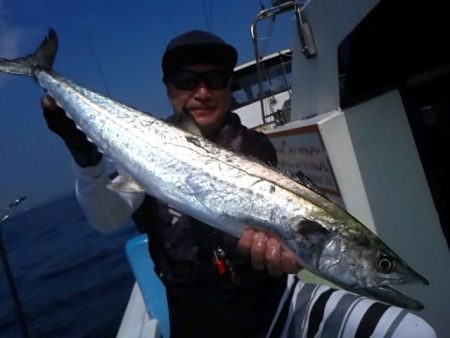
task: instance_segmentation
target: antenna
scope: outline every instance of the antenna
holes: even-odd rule
[[[0,226],[0,256],[2,264],[8,284],[10,289],[11,297],[13,301],[16,313],[17,318],[19,322],[22,333],[22,336],[28,338],[30,336],[25,316],[23,311],[15,284],[13,275],[11,270],[4,245]],[[26,196],[22,196],[12,201],[6,209],[6,213],[2,216],[0,221],[0,225],[8,219],[16,209],[26,198]]]
[[[169,23],[174,34],[175,36],[177,33],[177,31],[173,20],[169,10],[168,9],[165,0],[164,0],[160,2],[162,5],[164,11],[167,17]]]
[[[203,0],[203,4],[202,2],[203,8],[203,12],[206,25],[207,29],[208,32],[212,32],[212,4],[211,2],[207,2],[210,4],[207,7],[206,0]],[[207,8],[208,7],[210,8]]]
[[[104,87],[108,96],[110,97],[111,95],[109,89],[109,88],[105,79],[104,73],[99,59],[97,54],[96,53],[92,40],[90,36],[88,36],[88,40],[89,46],[98,70],[100,76]]]

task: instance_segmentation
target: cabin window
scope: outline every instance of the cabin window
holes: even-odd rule
[[[252,103],[262,98],[266,98],[282,92],[290,90],[291,74],[291,60],[280,60],[275,64],[272,59],[271,62],[263,62],[262,87],[261,96],[258,95],[259,91],[258,75],[255,64],[251,65],[235,72],[232,87],[232,94],[233,98],[231,107],[233,110]]]

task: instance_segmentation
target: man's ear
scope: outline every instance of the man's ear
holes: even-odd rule
[[[173,89],[171,87],[170,83],[165,83],[166,89],[166,94],[170,101],[171,100],[173,99]]]

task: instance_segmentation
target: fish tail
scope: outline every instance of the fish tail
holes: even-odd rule
[[[58,45],[58,41],[56,33],[53,29],[50,29],[47,35],[34,53],[27,56],[10,60],[0,58],[0,71],[8,73],[33,77],[35,69],[51,69],[56,55]]]

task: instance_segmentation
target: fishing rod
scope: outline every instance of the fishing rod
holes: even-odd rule
[[[11,295],[14,305],[17,317],[23,337],[30,337],[30,336],[26,320],[20,301],[17,290],[7,256],[6,250],[4,246],[2,234],[0,226],[0,256],[2,264]],[[0,225],[8,219],[9,219],[13,212],[26,198],[26,196],[23,196],[11,202],[7,208],[6,213],[2,216],[0,221]]]

